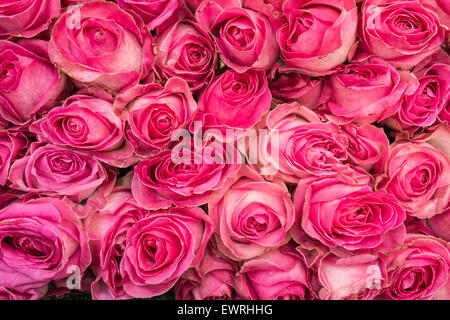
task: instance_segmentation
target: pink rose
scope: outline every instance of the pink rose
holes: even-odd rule
[[[9,36],[15,36],[29,38],[33,37],[47,29],[52,19],[58,17],[61,9],[61,5],[59,0],[28,0],[26,1],[8,1],[2,4],[0,11],[0,35]]]
[[[356,183],[343,182],[339,177],[327,178],[319,178],[315,177],[300,179],[294,195],[294,203],[296,214],[296,224],[292,231],[293,239],[300,243],[301,228],[311,237],[331,248],[343,248],[350,251],[370,249],[379,250],[402,244],[406,230],[404,224],[406,216],[402,208],[398,203],[395,197],[382,191],[373,191],[369,184],[369,177],[362,176]]]
[[[310,76],[318,76],[333,73],[332,69],[347,60],[350,50],[355,43],[357,22],[357,9],[353,0],[287,0],[283,6],[283,11],[287,21],[277,32],[277,39],[280,46],[282,60],[290,67],[298,68],[303,73]]]
[[[199,208],[174,208],[166,210],[148,212],[138,207],[128,191],[113,192],[106,206],[88,217],[86,224],[89,233],[89,237],[94,247],[93,251],[99,258],[97,269],[98,279],[93,283],[92,290],[95,299],[126,299],[131,297],[142,298],[148,298],[162,294],[171,289],[180,276],[191,267],[196,266],[203,256],[205,248],[213,230],[209,217]]]
[[[17,289],[18,288],[12,289],[2,286],[0,283],[0,300],[37,300],[45,295],[47,291],[47,286],[44,286],[40,288],[29,288],[23,289],[21,288],[18,292]]]
[[[79,268],[81,278],[91,261],[91,257],[85,232],[77,215],[76,206],[68,201],[51,198],[40,198],[35,200],[23,201],[15,201],[0,211],[0,263],[0,287],[4,287],[15,292],[22,292],[27,289],[46,286],[50,281],[62,280],[71,275],[70,267],[75,266]]]
[[[252,9],[265,15],[268,17],[274,29],[278,29],[285,21],[282,11],[282,7],[284,2],[283,0],[242,0],[243,7],[247,8]]]
[[[157,36],[156,41],[157,51],[155,65],[165,79],[176,76],[181,78],[186,81],[193,92],[196,92],[208,85],[214,76],[216,67],[217,58],[216,49],[213,41],[205,30],[192,20],[186,18],[179,21]]]
[[[205,26],[211,33],[217,45],[221,59],[226,65],[238,72],[244,72],[251,68],[269,70],[274,64],[278,58],[279,50],[272,27],[267,17],[258,12],[248,9],[244,9],[227,3],[228,7],[222,7],[212,10],[211,6],[217,5],[215,1],[204,1],[196,13],[197,21]],[[204,22],[209,19],[210,21]]]
[[[134,169],[134,174],[131,185],[133,195],[140,206],[152,210],[171,207],[172,205],[179,206],[198,206],[207,203],[212,192],[222,188],[226,181],[235,175],[240,163],[229,157],[237,155],[227,154],[228,150],[215,141],[206,145],[198,147],[191,145],[178,145],[172,150],[164,150],[153,157],[140,161]],[[178,154],[182,154],[183,158],[177,159]]]
[[[348,164],[347,141],[336,124],[329,122],[323,123],[316,113],[296,103],[279,105],[269,113],[262,127],[269,132],[259,137],[258,166],[263,174],[269,176],[275,175],[288,183],[297,183],[300,178],[313,175],[320,176],[328,176],[340,173],[352,175],[353,171]]]
[[[314,79],[302,74],[296,69],[287,67],[283,67],[276,63],[268,75],[270,91],[271,91],[273,97],[281,102],[292,102],[294,101],[309,108],[314,108],[327,100],[323,91],[323,81],[320,79]]]
[[[407,77],[407,73],[400,75],[397,70],[384,60],[375,57],[361,62],[357,62],[341,66],[329,79],[329,85],[331,89],[331,97],[327,104],[329,111],[335,116],[342,121],[347,122],[351,121],[362,124],[366,124],[382,120],[395,114],[400,106],[403,95],[408,86],[408,82],[402,79]]]
[[[436,215],[435,215],[427,220],[427,224],[436,235],[448,242],[450,242],[450,205],[447,205],[446,209],[441,213]]]
[[[237,275],[236,290],[244,299],[257,300],[306,300],[311,298],[310,276],[309,271],[300,256],[296,254],[291,245],[287,245],[282,247],[268,252],[260,256],[247,261],[242,265],[241,269]]]
[[[445,286],[449,278],[450,254],[445,242],[433,237],[419,234],[408,234],[404,245],[389,253],[389,255],[382,257],[383,272],[387,275],[388,288],[384,291],[383,295],[389,299],[394,300],[423,300],[432,298],[435,293]]]
[[[2,76],[0,78],[0,117],[15,124],[22,124],[29,120],[36,113],[42,111],[46,111],[55,105],[69,93],[71,87],[66,77],[57,70],[50,62],[48,58],[48,43],[44,41],[35,39],[31,40],[21,40],[16,44],[8,41],[0,40],[0,71]],[[37,74],[39,74],[39,82],[35,79]]]
[[[147,92],[131,101],[127,106],[129,128],[127,130],[127,135],[134,148],[135,153],[140,156],[147,156],[155,153],[169,146],[172,141],[173,135],[176,134],[177,130],[187,128],[197,110],[197,105],[192,95],[186,82],[178,78],[171,78],[166,83],[164,88],[155,84],[148,87]]]
[[[384,283],[384,279],[382,274],[378,257],[370,254],[363,254],[341,258],[330,253],[320,260],[317,273],[320,286],[318,295],[321,300],[371,300],[378,295]]]
[[[442,212],[445,208],[450,198],[450,164],[449,160],[442,152],[425,142],[400,142],[391,146],[391,153],[389,158],[386,163],[384,175],[378,178],[377,189],[385,190],[390,194],[396,197],[405,210],[407,214],[422,219],[431,217]]]
[[[62,14],[54,25],[49,45],[49,54],[51,61],[72,78],[78,86],[96,86],[116,92],[123,91],[128,88],[137,85],[139,81],[147,76],[149,70],[152,66],[154,57],[151,45],[152,40],[150,35],[143,27],[137,16],[133,16],[121,9],[115,3],[102,1],[85,3]]]
[[[140,16],[149,29],[153,29],[157,27],[169,19],[176,10],[181,7],[180,0],[148,0],[144,1],[138,0],[117,0],[117,3],[122,9],[132,11],[136,14]]]
[[[433,8],[420,1],[399,0],[395,1],[377,0],[368,0],[364,2],[362,9],[362,14],[361,37],[366,50],[389,62],[396,67],[406,70],[410,69],[424,59],[439,50],[444,38],[444,30]]]
[[[132,155],[133,151],[130,145],[125,138],[125,125],[124,121],[119,119],[113,112],[113,104],[109,101],[86,95],[78,94],[70,97],[65,101],[62,107],[54,108],[46,115],[31,126],[30,130],[38,134],[39,138],[43,141],[47,141],[53,144],[89,152],[96,158],[102,161],[119,167],[128,165],[127,159]]]
[[[223,257],[216,249],[209,245],[206,250],[203,258],[200,262],[197,268],[188,270],[181,278],[175,287],[176,300],[236,300],[236,294],[234,289],[235,281],[235,274],[239,271],[237,262]]]
[[[28,145],[28,140],[24,134],[20,132],[16,132],[4,130],[0,130],[0,186],[4,186],[6,183],[10,168],[14,161],[25,153],[25,149]]]
[[[87,198],[91,195],[100,187],[107,189],[115,183],[115,175],[90,155],[84,152],[64,148],[58,146],[33,144],[29,150],[28,155],[15,161],[12,167],[9,175],[9,179],[12,183],[11,187],[23,191],[48,195],[66,195],[74,201],[79,202]]]
[[[253,258],[273,248],[284,244],[289,240],[290,236],[288,232],[294,221],[294,211],[288,190],[282,182],[267,182],[255,171],[244,165],[235,177],[222,188],[213,193],[208,203],[209,213],[216,229],[215,238],[219,250],[224,254],[234,260],[244,260]]]

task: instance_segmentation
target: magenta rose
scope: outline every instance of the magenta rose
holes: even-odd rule
[[[283,6],[283,12],[287,21],[277,32],[277,38],[281,51],[281,59],[290,67],[298,68],[304,74],[311,76],[318,76],[332,73],[334,68],[347,60],[350,50],[354,46],[356,38],[357,16],[357,9],[353,0],[287,0]]]
[[[388,288],[384,290],[383,296],[392,300],[423,300],[430,299],[442,288],[446,285],[449,277],[450,255],[446,243],[440,239],[429,236],[418,234],[408,234],[404,245],[389,253],[389,255],[382,257],[383,273],[387,274],[387,280]]]
[[[274,64],[278,58],[279,50],[272,27],[267,17],[258,12],[248,9],[241,8],[230,3],[218,8],[216,1],[204,1],[203,6],[197,10],[196,15],[197,21],[205,26],[211,33],[217,45],[221,59],[226,65],[238,72],[244,72],[251,68],[269,70]]]
[[[11,289],[0,285],[0,300],[38,300],[46,294],[48,289],[46,285],[40,288],[24,288],[16,289],[18,288]]]
[[[49,27],[51,20],[58,17],[61,9],[61,5],[59,0],[26,0],[24,1],[7,1],[3,3],[0,8],[0,35],[5,36],[14,36],[30,38],[35,36]]]
[[[125,138],[125,122],[117,117],[113,112],[113,104],[109,101],[86,95],[78,94],[70,97],[65,101],[62,107],[54,108],[46,115],[31,126],[30,130],[38,134],[39,138],[43,141],[47,141],[53,144],[89,152],[97,159],[115,166],[127,166],[129,158],[133,152],[132,148]]]
[[[89,154],[81,151],[76,151],[58,146],[33,144],[30,148],[28,154],[24,157],[15,161],[12,167],[9,175],[9,179],[12,183],[11,188],[17,189],[28,192],[49,195],[65,195],[74,201],[79,202],[87,198],[95,192],[98,188],[107,189],[114,185],[115,179],[115,174],[108,169]]]
[[[385,281],[381,271],[379,259],[376,255],[363,254],[346,257],[339,257],[330,253],[323,257],[318,264],[317,277],[320,284],[318,295],[321,300],[371,300],[379,294]]]
[[[96,268],[98,277],[92,286],[93,297],[97,299],[127,299],[131,297],[140,298],[148,298],[162,294],[171,289],[182,274],[191,267],[196,266],[203,256],[205,248],[213,230],[209,217],[199,208],[174,208],[167,210],[148,212],[138,207],[129,192],[119,190],[111,195],[106,206],[88,217],[86,224],[93,249],[99,260]]]
[[[270,90],[274,99],[280,102],[296,102],[308,108],[314,108],[327,100],[326,95],[323,91],[323,81],[320,79],[316,79],[303,75],[296,68],[283,67],[276,63],[268,75]]]
[[[315,177],[300,179],[294,195],[294,204],[296,212],[296,224],[292,231],[293,239],[300,243],[302,229],[311,237],[331,248],[339,247],[351,251],[369,249],[388,249],[403,242],[406,230],[404,224],[406,216],[404,211],[394,196],[381,191],[373,191],[369,184],[369,177],[362,176],[356,183],[343,182],[339,177],[325,178]]]
[[[164,80],[176,76],[181,78],[186,81],[193,92],[196,92],[208,85],[214,76],[216,67],[217,58],[216,49],[213,41],[205,30],[195,22],[187,18],[179,21],[157,36],[155,42],[158,49],[156,55],[155,66],[160,72]]]
[[[398,199],[399,203],[403,206],[407,214],[421,219],[428,218],[440,213],[445,209],[450,198],[450,164],[449,160],[442,152],[425,142],[400,142],[391,146],[391,153],[389,158],[386,163],[384,175],[379,177],[377,188],[384,190]]]
[[[34,39],[32,40],[22,40],[17,43],[13,43],[8,41],[0,40],[0,117],[14,124],[22,124],[29,120],[32,116],[41,111],[45,111],[57,105],[60,100],[65,98],[71,88],[66,77],[57,70],[50,62],[48,56],[48,42]],[[36,75],[39,75],[39,81],[36,81]]]
[[[208,202],[209,213],[216,229],[215,238],[219,250],[224,254],[234,260],[247,260],[262,254],[272,248],[285,244],[290,238],[289,231],[294,221],[294,211],[288,190],[283,183],[278,181],[270,182],[266,181],[255,171],[244,165],[235,177],[227,183],[225,187],[214,192]]]
[[[28,140],[24,134],[20,132],[16,132],[4,130],[0,130],[0,186],[4,186],[6,183],[11,165],[13,164],[15,160],[26,153],[25,149],[28,145]]]
[[[115,92],[123,91],[128,88],[137,85],[140,80],[146,77],[153,64],[154,54],[151,46],[152,40],[150,34],[146,31],[138,17],[132,15],[121,9],[115,3],[102,1],[85,3],[62,14],[54,25],[49,45],[49,55],[52,62],[71,77],[78,86],[95,86]]]
[[[366,50],[387,61],[396,67],[406,70],[410,69],[424,59],[439,50],[444,40],[444,29],[440,22],[436,13],[433,8],[420,1],[396,0],[398,1],[374,0],[368,0],[363,3],[362,11],[361,38]]]
[[[178,130],[187,128],[197,110],[197,105],[186,82],[179,78],[171,78],[166,83],[164,88],[156,84],[148,86],[147,93],[137,97],[128,104],[126,112],[129,126],[127,130],[127,135],[134,148],[134,152],[139,156],[147,156],[155,153],[169,146],[173,140],[173,136],[177,134]]]
[[[260,256],[244,262],[241,269],[237,275],[236,288],[237,293],[245,299],[254,300],[306,300],[312,297],[309,271],[301,257],[296,254],[292,245],[286,245],[282,247],[268,252]]]
[[[172,150],[164,150],[153,157],[140,161],[134,169],[134,174],[131,185],[133,195],[140,206],[152,210],[171,207],[172,205],[179,206],[198,206],[207,203],[212,192],[222,188],[226,181],[235,175],[242,161],[232,158],[238,155],[228,154],[226,148],[219,143],[213,142],[199,147],[181,143]],[[234,148],[232,152],[237,153]]]
[[[146,1],[138,0],[116,0],[117,3],[122,9],[131,11],[140,16],[149,29],[153,29],[157,27],[169,19],[176,10],[181,7],[181,0],[144,0]]]
[[[329,79],[329,85],[331,89],[331,97],[327,104],[329,111],[340,120],[346,122],[352,121],[361,124],[366,124],[382,120],[395,114],[400,107],[403,95],[405,91],[409,86],[409,78],[407,73],[400,74],[397,70],[384,60],[374,57],[361,62],[357,62],[341,66]]]
[[[226,258],[220,254],[220,252],[210,244],[206,249],[205,254],[198,267],[188,270],[181,278],[175,286],[175,295],[177,300],[236,300],[236,295],[234,288],[236,279],[235,276],[239,269],[237,262]]]
[[[81,277],[91,261],[91,256],[85,231],[77,215],[76,206],[68,201],[51,198],[40,198],[35,200],[23,201],[15,201],[0,211],[0,287],[8,288],[12,292],[25,292],[30,289],[31,293],[36,288],[46,287],[51,281],[64,280],[72,274],[71,268],[77,267]]]

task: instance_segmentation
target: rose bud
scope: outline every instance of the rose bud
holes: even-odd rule
[[[255,171],[244,165],[235,177],[222,188],[214,192],[208,202],[209,213],[216,229],[215,238],[219,250],[224,254],[234,260],[247,260],[262,254],[272,248],[285,244],[290,238],[289,231],[294,221],[294,210],[288,190],[282,182],[278,181],[270,182],[266,181]]]
[[[122,92],[131,87],[136,86],[141,79],[145,78],[153,65],[154,55],[151,45],[152,41],[150,34],[144,28],[138,16],[133,16],[121,9],[115,3],[103,1],[99,2],[88,2],[76,7],[76,10],[70,10],[62,14],[54,25],[49,45],[49,55],[52,62],[60,69],[69,75],[76,85],[81,87],[93,86],[112,91],[113,93]]]
[[[441,25],[435,11],[421,1],[397,0],[398,1],[375,0],[368,0],[364,2],[362,9],[362,21],[360,33],[364,49],[389,62],[395,67],[404,70],[409,70],[420,62],[440,49],[440,47],[444,40],[444,29]]]
[[[305,300],[310,299],[312,295],[311,291],[310,276],[309,271],[301,257],[296,254],[292,246],[288,244],[280,248],[268,252],[260,256],[247,261],[242,265],[241,269],[237,275],[236,288],[237,293],[245,299],[254,300]]]
[[[357,9],[354,1],[344,0],[287,0],[283,6],[283,11],[287,21],[277,32],[277,38],[281,51],[281,58],[288,67],[298,68],[304,75],[317,76],[331,74],[336,66],[347,60],[350,50],[354,46],[356,38],[357,16]]]
[[[21,40],[17,44],[8,41],[0,40],[0,118],[18,125],[23,124],[29,120],[37,113],[41,111],[46,111],[54,106],[70,92],[71,87],[66,76],[60,73],[51,63],[48,58],[48,42],[34,39],[32,40]],[[36,75],[39,75],[39,81],[36,81]]]

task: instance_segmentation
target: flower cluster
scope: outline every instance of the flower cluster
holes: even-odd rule
[[[0,299],[38,299],[81,291],[91,292],[93,299],[149,298],[172,292],[177,299],[334,299],[450,299],[450,7],[447,1],[425,0],[16,0],[0,4]]]

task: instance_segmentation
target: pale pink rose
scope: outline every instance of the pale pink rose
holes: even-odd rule
[[[181,0],[144,0],[146,1],[138,0],[116,0],[117,3],[122,9],[134,12],[136,15],[140,16],[149,29],[153,29],[157,27],[169,19],[176,10],[181,7]]]
[[[407,214],[422,219],[431,217],[442,212],[445,208],[450,198],[450,164],[449,160],[443,153],[426,142],[399,142],[391,146],[391,153],[389,158],[386,163],[384,174],[378,178],[377,185],[377,189],[383,190],[397,198],[400,204],[405,210]]]
[[[348,163],[347,140],[336,124],[329,122],[323,123],[316,113],[296,103],[279,105],[268,114],[261,128],[268,130],[267,134],[260,134],[259,140],[258,167],[264,175],[269,176],[275,175],[288,183],[297,183],[298,179],[312,175],[319,176],[330,176],[339,174],[352,175],[353,170]]]
[[[369,184],[369,177],[362,175],[357,182],[342,181],[341,177],[321,178],[315,177],[300,179],[294,195],[294,203],[296,214],[296,222],[292,232],[294,240],[301,244],[300,236],[303,229],[312,238],[331,248],[342,248],[350,251],[365,250],[385,250],[396,246],[402,243],[406,232],[404,224],[406,215],[396,198],[382,191],[373,191]]]
[[[115,92],[121,92],[138,84],[139,80],[145,78],[153,65],[154,55],[152,47],[152,39],[149,32],[144,28],[139,17],[133,16],[120,8],[114,3],[101,1],[84,3],[72,10],[68,10],[60,16],[54,26],[49,44],[49,55],[52,62],[60,69],[69,75],[77,86],[95,86]]]
[[[288,190],[282,182],[278,181],[270,182],[266,181],[255,171],[244,165],[239,170],[238,174],[223,187],[212,194],[208,204],[209,213],[216,229],[214,236],[219,250],[227,256],[235,260],[244,260],[253,258],[273,248],[285,244],[290,238],[289,231],[294,221],[294,210]]]
[[[320,285],[318,295],[321,300],[371,300],[378,295],[381,290],[384,283],[384,279],[381,271],[379,259],[376,255],[363,254],[346,257],[339,257],[330,253],[320,260],[318,267],[318,278]]]
[[[0,71],[2,76],[0,78],[0,119],[17,124],[22,124],[26,122],[38,112],[45,111],[57,105],[60,100],[65,98],[69,94],[71,87],[66,76],[60,73],[50,62],[48,56],[48,43],[45,41],[33,39],[31,40],[22,40],[17,43],[13,43],[8,41],[0,40]],[[36,75],[39,75],[39,81],[36,81]]]
[[[320,104],[325,102],[328,98],[324,91],[323,79],[314,79],[304,75],[294,68],[284,67],[279,64],[275,64],[268,75],[269,85],[270,90],[274,99],[283,102],[292,102],[294,101],[302,105],[313,109]]]
[[[309,300],[312,296],[310,278],[310,273],[301,257],[297,255],[293,249],[293,246],[288,244],[280,248],[268,252],[260,256],[247,261],[242,265],[241,269],[237,275],[236,288],[237,293],[245,299],[254,300]]]
[[[134,174],[131,185],[133,195],[140,206],[152,210],[171,207],[172,205],[179,206],[199,206],[207,203],[210,196],[213,191],[221,189],[228,179],[233,177],[242,162],[230,157],[237,156],[228,154],[226,148],[219,143],[213,142],[197,147],[190,144],[186,145],[182,142],[171,150],[164,150],[150,158],[140,161],[134,169]],[[184,157],[180,159],[176,158],[180,153]],[[234,153],[238,152],[233,149]]]
[[[386,274],[388,288],[385,289],[382,296],[392,300],[421,300],[430,299],[446,285],[449,278],[450,264],[450,255],[446,243],[440,239],[425,235],[417,234],[408,234],[404,245],[391,252],[386,256],[381,256],[382,262],[383,274]]]
[[[86,235],[81,222],[78,218],[76,205],[66,200],[45,197],[34,200],[24,201],[19,200],[12,203],[0,210],[0,246],[3,253],[0,257],[0,285],[14,292],[21,292],[29,288],[45,287],[50,281],[64,280],[72,274],[69,267],[79,267],[79,274],[82,278],[84,272],[91,262],[91,258]]]
[[[27,0],[23,1],[7,1],[2,4],[0,10],[0,35],[5,36],[14,36],[30,38],[35,36],[48,28],[51,21],[59,16],[61,8],[60,0]]]
[[[207,247],[203,258],[199,263],[197,268],[188,270],[177,283],[175,287],[175,295],[177,300],[236,300],[236,294],[234,288],[236,279],[235,276],[239,269],[238,263],[225,257],[215,248],[210,243]]]
[[[435,234],[439,237],[443,239],[448,242],[450,242],[450,207],[448,204],[446,208],[442,213],[435,215],[434,216],[426,220],[428,225]]]
[[[25,135],[21,132],[16,132],[5,130],[0,130],[0,186],[4,186],[6,184],[9,173],[10,168],[14,161],[26,153],[26,148],[28,145],[28,140]]]
[[[196,13],[196,19],[210,31],[217,45],[221,59],[226,65],[238,72],[244,72],[251,68],[269,70],[273,66],[277,59],[279,54],[279,50],[273,29],[267,17],[256,11],[235,6],[231,2],[221,6],[216,1],[210,0],[205,0]]]
[[[210,219],[201,208],[173,208],[166,210],[148,212],[138,207],[127,190],[118,191],[112,194],[106,206],[88,217],[86,224],[90,239],[94,247],[93,251],[100,260],[93,265],[99,278],[93,283],[92,290],[95,299],[127,299],[131,297],[140,298],[148,298],[162,294],[171,289],[182,274],[191,267],[196,266],[203,256],[205,248],[213,230]]]
[[[398,0],[394,1],[380,0],[366,0],[362,8],[362,20],[360,36],[366,50],[383,59],[391,63],[394,67],[406,70],[410,69],[429,56],[438,51],[444,40],[444,29],[440,22],[436,13],[433,8],[425,4],[421,1]]]
[[[115,174],[87,153],[53,145],[41,145],[36,143],[31,146],[26,156],[15,161],[10,171],[9,178],[11,182],[11,187],[22,191],[47,195],[64,195],[76,202],[80,202],[90,196],[100,187],[105,191],[109,189],[114,185],[115,179]]]
[[[355,44],[357,23],[357,9],[353,0],[288,0],[283,5],[283,12],[287,21],[277,32],[277,38],[281,51],[281,58],[288,66],[297,68],[306,75],[315,76],[330,74],[336,66],[346,61],[352,48]]]
[[[167,79],[176,76],[181,78],[186,81],[193,92],[197,92],[201,89],[209,84],[214,76],[217,62],[217,55],[215,45],[209,34],[199,25],[194,21],[188,18],[177,21],[177,22],[158,35],[155,41],[157,50],[155,66],[163,79]]]
[[[65,100],[63,106],[53,109],[41,119],[35,122],[30,128],[31,131],[37,134],[40,140],[49,142],[56,145],[72,148],[78,150],[90,152],[95,158],[115,166],[128,166],[128,158],[132,155],[133,151],[130,145],[125,138],[125,122],[117,117],[113,112],[113,104],[109,101],[91,96],[80,94],[76,94]]]
[[[361,62],[356,62],[339,67],[337,71],[330,77],[328,83],[331,90],[331,97],[327,104],[329,111],[341,121],[346,122],[355,122],[361,124],[368,124],[376,121],[378,122],[396,113],[400,107],[403,95],[409,87],[409,79],[411,76],[407,73],[400,74],[394,67],[385,61],[379,58],[373,57]]]
[[[186,82],[179,78],[171,78],[166,83],[164,88],[157,84],[149,85],[144,94],[137,97],[126,106],[126,116],[128,120],[127,136],[134,149],[134,152],[139,156],[146,156],[154,154],[167,147],[173,141],[172,137],[178,130],[187,128],[191,121],[197,110],[197,105]]]

